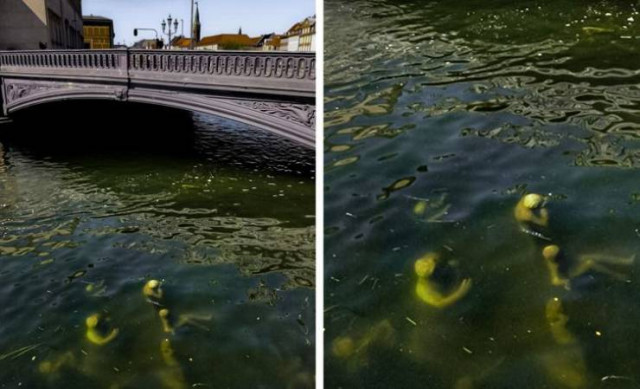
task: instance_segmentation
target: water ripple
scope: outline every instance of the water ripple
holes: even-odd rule
[[[474,0],[465,2],[401,0],[330,0],[326,1],[325,74],[325,280],[327,385],[337,387],[420,387],[427,381],[431,387],[557,387],[538,361],[559,358],[542,334],[547,332],[542,311],[551,292],[535,246],[513,225],[512,208],[522,194],[533,190],[551,196],[558,240],[577,251],[620,250],[629,253],[638,251],[635,198],[639,160],[640,87],[640,17],[635,2],[600,0],[587,2]],[[593,342],[591,326],[606,326],[622,354],[636,361],[634,349],[623,339],[639,337],[622,319],[611,325],[594,318],[631,306],[636,287],[627,285],[566,296],[570,320],[584,347],[589,374],[602,377],[622,364]],[[473,278],[473,295],[449,311],[433,312],[415,302],[413,261],[431,250],[449,254],[453,270]],[[348,359],[349,343],[358,351]],[[638,374],[625,369],[625,374],[639,380]],[[628,308],[636,318],[639,310]]]

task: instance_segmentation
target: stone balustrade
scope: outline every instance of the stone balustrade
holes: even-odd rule
[[[315,55],[310,53],[218,51],[183,51],[115,49],[113,50],[58,50],[36,51],[0,51],[0,76],[11,77],[25,75],[46,78],[102,79],[129,83],[152,84],[181,85],[187,88],[227,90],[233,92],[248,91],[269,94],[313,97],[315,93]]]

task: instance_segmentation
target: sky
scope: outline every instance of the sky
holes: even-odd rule
[[[201,37],[223,33],[237,33],[242,26],[242,32],[250,36],[256,36],[270,32],[281,33],[286,32],[293,24],[315,14],[315,0],[198,0],[200,13]],[[189,17],[191,5],[191,0],[82,0],[83,15],[103,16],[114,20],[115,43],[133,44],[137,40],[154,38],[155,34],[151,31],[139,32],[138,38],[133,35],[133,28],[154,28],[162,35],[161,23],[170,13],[172,17],[184,20],[184,35],[189,36]],[[181,24],[178,28],[178,34],[182,34]]]

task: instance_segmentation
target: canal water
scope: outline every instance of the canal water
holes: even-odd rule
[[[119,104],[64,105],[25,111],[11,124],[0,127],[0,387],[5,388],[270,388],[312,388],[314,380],[314,270],[315,266],[314,153],[263,131],[215,117],[139,107],[123,109]],[[169,327],[165,333],[158,309],[141,293],[146,282],[153,279],[160,281],[163,294],[162,307],[169,309]],[[118,334],[102,346],[90,341],[86,319],[99,313],[98,340]]]
[[[640,285],[638,260],[631,257],[640,252],[640,7],[633,1],[510,1],[326,0],[325,126],[325,376],[327,388],[640,388]],[[550,225],[543,231],[525,233],[513,217],[516,205],[527,192],[543,195]],[[542,256],[542,247],[558,244],[573,277],[567,288],[552,283],[551,268]],[[425,282],[449,291],[463,289],[457,302],[438,309],[423,295]],[[431,252],[440,256],[435,273],[428,280],[415,275],[414,262]]]

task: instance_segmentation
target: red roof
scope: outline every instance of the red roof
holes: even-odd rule
[[[189,38],[182,37],[178,37],[173,39],[171,45],[175,47],[189,48],[190,47],[191,39]]]
[[[227,46],[233,46],[242,47],[253,46],[258,42],[254,39],[261,39],[259,38],[251,38],[246,35],[234,34],[218,34],[220,35],[209,36],[202,38],[197,44],[197,46],[206,46],[217,45],[222,47]]]

